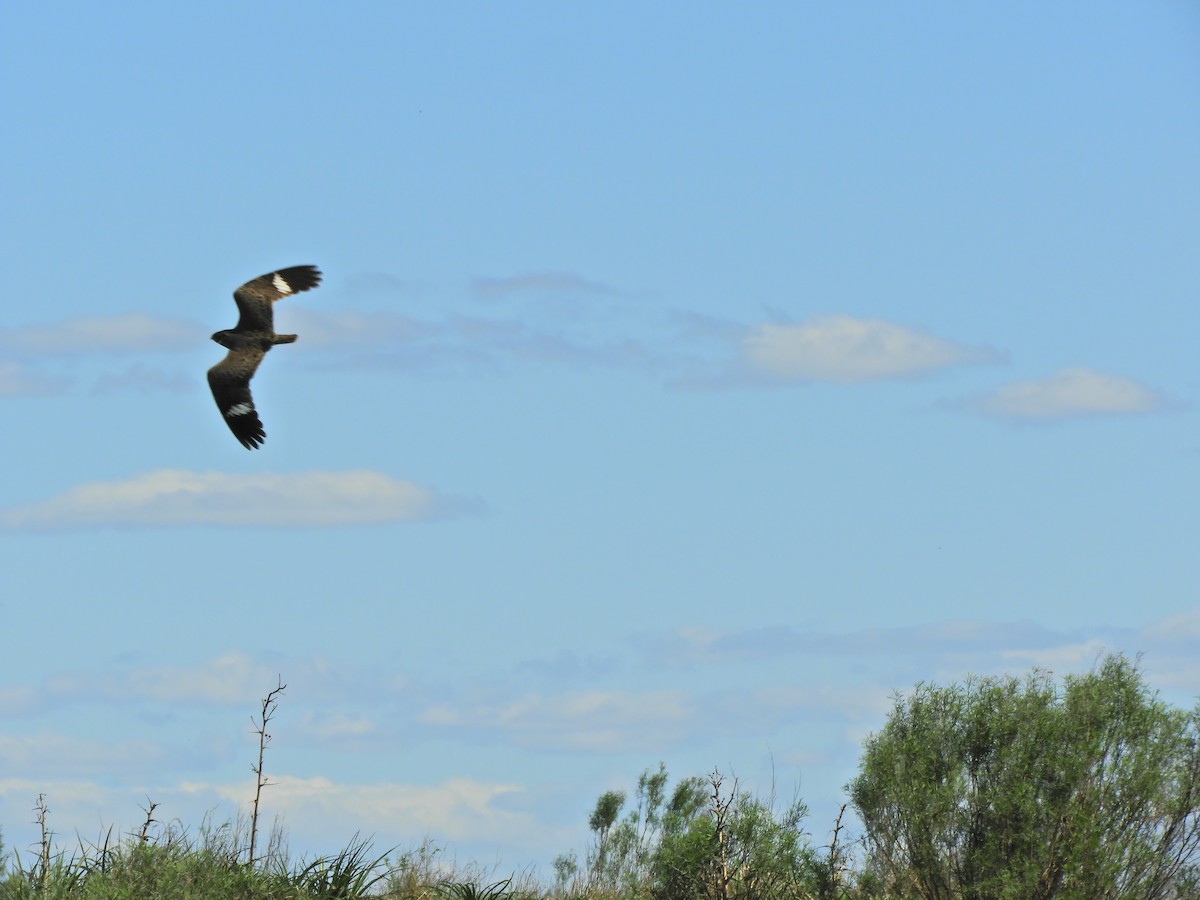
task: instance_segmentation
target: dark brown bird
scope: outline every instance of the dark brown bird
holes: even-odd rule
[[[273,327],[273,303],[284,297],[317,287],[321,280],[321,272],[314,266],[296,266],[263,275],[241,285],[233,294],[239,310],[239,319],[236,328],[216,332],[211,339],[229,350],[225,358],[209,370],[207,376],[216,403],[233,434],[248,449],[256,449],[265,439],[265,433],[250,392],[250,381],[266,353],[275,345],[295,342],[298,336],[294,334],[275,334]]]

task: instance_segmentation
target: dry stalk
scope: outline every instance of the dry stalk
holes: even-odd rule
[[[51,844],[52,832],[48,831],[47,824],[48,809],[44,793],[40,793],[34,808],[36,816],[35,821],[40,830],[40,854],[39,890],[44,896],[49,872],[51,857]]]
[[[734,788],[727,797],[723,798],[721,792],[723,777],[719,771],[714,770],[708,777],[713,790],[710,796],[710,812],[713,818],[715,834],[717,839],[716,882],[713,887],[716,900],[728,900],[730,876],[729,870],[728,847],[729,836],[727,827],[728,821],[728,811],[737,793],[737,781],[734,782]]]
[[[828,886],[829,896],[836,897],[843,876],[847,868],[845,855],[839,846],[840,833],[844,827],[842,821],[847,804],[843,803],[840,808],[835,823],[829,848],[828,863],[828,873],[829,881]]]
[[[256,727],[254,733],[259,734],[259,749],[257,765],[252,765],[251,769],[256,776],[256,786],[251,819],[249,854],[249,865],[254,866],[257,834],[257,827],[262,789],[272,783],[263,775],[265,750],[272,737],[266,730],[277,709],[277,699],[287,687],[279,676],[277,680],[277,686],[262,699],[259,719],[253,721]]]
[[[154,802],[147,796],[148,807],[142,808],[145,813],[146,817],[138,836],[139,841],[144,844],[149,841],[149,827],[157,821],[153,818],[153,814],[158,804]]]

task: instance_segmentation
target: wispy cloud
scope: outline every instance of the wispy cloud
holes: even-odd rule
[[[1058,646],[1072,638],[1029,621],[997,622],[956,620],[888,628],[871,628],[845,632],[807,631],[788,626],[726,631],[689,627],[666,635],[644,636],[636,641],[648,661],[668,667],[735,663],[791,656],[821,654],[843,657],[910,656],[930,657],[939,654],[977,654],[1002,651],[1014,647],[1039,649]]]
[[[367,738],[379,732],[378,723],[371,717],[364,715],[349,715],[339,710],[320,712],[310,710],[305,713],[295,731],[301,739],[310,740],[318,743],[337,742]]]
[[[1022,648],[1006,650],[1001,653],[1002,658],[1023,668],[1032,667],[1060,672],[1075,671],[1088,666],[1113,649],[1108,641],[1093,638],[1076,642],[1070,642],[1042,648]]]
[[[114,356],[176,351],[201,345],[210,332],[203,325],[183,319],[135,313],[121,315],[80,317],[49,325],[32,325],[15,328],[0,328],[0,355],[10,358],[0,363],[0,396],[38,396],[62,393],[72,380],[60,375],[44,375],[28,366],[30,360],[47,361],[48,365],[67,366],[91,354]],[[129,390],[183,392],[193,388],[196,381],[177,372],[170,372],[136,363],[123,371],[102,374],[93,384],[91,394],[100,394]]]
[[[0,528],[7,530],[48,530],[114,526],[164,526],[197,525],[277,527],[286,528],[378,524],[431,519],[470,509],[477,504],[440,495],[430,489],[373,471],[311,472],[291,475],[203,473],[180,470],[160,470],[113,482],[97,482],[81,485],[40,503],[0,509]]]
[[[37,708],[40,700],[40,693],[28,685],[0,685],[0,716],[13,716],[30,712]]]
[[[312,304],[289,304],[279,329],[298,333],[314,364],[326,368],[386,371],[397,369],[492,371],[514,364],[602,367],[637,370],[662,376],[681,386],[720,387],[790,381],[858,382],[915,376],[949,366],[993,358],[991,351],[959,345],[918,330],[883,321],[835,315],[796,324],[766,323],[750,326],[634,304],[594,303],[582,307],[557,300],[585,295],[618,297],[624,294],[607,284],[565,271],[539,270],[508,276],[473,278],[471,291],[483,298],[527,297],[536,302],[516,313],[506,306],[486,317],[450,310],[424,317],[383,310],[326,310]],[[120,315],[75,318],[56,324],[0,329],[0,351],[14,358],[76,357],[91,353],[130,354],[177,350],[202,345],[214,327],[183,319],[131,313]],[[122,373],[103,374],[92,390],[97,393],[121,390],[185,390],[193,381],[139,364]],[[54,384],[8,362],[0,371],[0,395],[46,393]],[[392,277],[379,275],[350,280],[345,288],[363,297],[412,291],[411,286]]]
[[[437,331],[434,326],[403,315],[386,312],[362,312],[351,310],[327,312],[298,307],[290,312],[287,322],[288,329],[299,333],[305,347],[336,350],[367,350],[398,345],[426,338]]]
[[[483,316],[450,311],[440,316],[418,318],[387,312],[293,310],[288,324],[310,348],[333,352],[333,368],[401,369],[426,368],[493,370],[514,363],[608,367],[639,370],[667,377],[673,385],[702,388],[760,385],[785,381],[858,382],[915,376],[950,366],[996,359],[997,353],[987,348],[965,346],[886,321],[834,315],[798,324],[763,323],[754,326],[640,304],[568,304],[537,301],[518,313],[505,309]],[[476,278],[472,286],[477,295],[494,297],[527,295],[539,301],[583,293],[620,296],[612,287],[568,273],[543,271],[499,278]]]
[[[304,777],[272,772],[269,809],[285,823],[293,844],[299,839],[304,845],[327,849],[331,835],[374,834],[387,841],[425,834],[440,842],[477,842],[488,845],[523,843],[533,847],[560,838],[527,812],[514,808],[527,793],[525,786],[510,782],[491,782],[463,777],[446,779],[432,785],[391,782],[346,783],[323,777]],[[45,794],[56,833],[88,835],[106,827],[114,813],[123,817],[116,826],[133,825],[150,794],[159,805],[164,819],[195,823],[207,818],[234,820],[239,813],[245,813],[254,791],[253,781],[219,782],[184,780],[165,782],[153,779],[116,786],[64,775],[52,779],[14,778],[0,779],[0,815],[5,823],[5,843],[20,846],[35,838],[30,809],[39,794]],[[40,748],[54,752],[59,738],[41,739]],[[117,744],[99,751],[107,755],[119,753],[125,745]],[[131,748],[131,762],[139,757],[138,747]],[[37,751],[39,743],[31,740],[28,751]]]
[[[412,319],[389,313],[320,315],[307,312],[292,323],[306,344],[329,353],[315,364],[325,368],[385,371],[408,370],[496,372],[518,364],[648,368],[659,366],[660,359],[647,343],[629,337],[599,335],[575,323],[574,333],[570,328],[545,327],[515,318],[469,316],[453,314],[442,321]]]
[[[536,293],[575,294],[581,293],[594,294],[612,294],[616,293],[612,288],[604,284],[587,279],[573,273],[557,271],[538,271],[503,277],[477,277],[472,280],[472,288],[475,293],[484,296],[499,296]]]
[[[1087,368],[1077,367],[1063,369],[1045,378],[1008,384],[967,404],[988,415],[1010,419],[1043,421],[1069,417],[1103,415],[1125,415],[1152,412],[1166,406],[1165,398],[1157,392],[1128,378],[1100,373]]]
[[[811,319],[801,324],[766,323],[756,326],[743,338],[742,349],[748,361],[759,371],[776,379],[852,383],[914,376],[954,365],[994,358],[995,354],[981,348],[972,348],[950,342],[922,331],[875,319],[862,319],[844,315],[835,315]]]
[[[419,293],[421,289],[413,283],[389,273],[377,272],[360,272],[346,277],[341,283],[342,289],[346,294],[354,297],[384,295],[401,296]]]
[[[692,700],[682,691],[665,690],[642,692],[614,691],[592,691],[547,695],[532,693],[503,701],[456,705],[443,704],[429,707],[419,717],[420,723],[442,730],[455,730],[498,734],[522,746],[604,752],[640,747],[656,751],[680,738],[697,716]]]
[[[1172,643],[1189,642],[1200,643],[1200,606],[1190,610],[1170,616],[1148,627],[1144,633],[1152,639],[1166,643]]]
[[[179,372],[170,372],[136,363],[121,372],[106,373],[99,376],[92,388],[92,395],[99,395],[124,391],[135,391],[139,393],[165,392],[170,393],[185,393],[195,389],[198,383],[196,379],[188,377]]]
[[[107,316],[80,317],[49,325],[34,325],[15,328],[0,328],[0,352],[13,356],[68,356],[89,353],[116,353],[140,350],[173,350],[197,345],[210,334],[202,325],[185,319],[156,316],[140,313]]]
[[[273,656],[270,664],[241,651],[230,650],[191,665],[160,665],[124,663],[64,669],[35,684],[0,684],[0,715],[11,719],[39,717],[72,706],[128,708],[150,716],[172,716],[184,709],[187,715],[198,715],[201,708],[252,707],[275,683],[281,669],[288,672],[287,680],[315,707],[304,714],[298,733],[304,738],[319,741],[364,738],[387,729],[376,726],[373,714],[382,703],[392,709],[405,692],[408,679],[404,674],[361,665],[350,668],[332,665],[322,658]],[[363,709],[346,710],[346,696],[354,696]]]
[[[980,675],[1022,672],[1036,666],[1060,674],[1089,670],[1105,653],[1145,654],[1144,664],[1153,684],[1184,689],[1190,697],[1200,676],[1200,607],[1165,618],[1137,630],[1095,623],[1084,630],[1061,631],[1030,621],[955,620],[843,631],[809,631],[787,626],[733,630],[687,627],[668,633],[636,637],[633,644],[646,665],[671,669],[701,666],[742,667],[772,666],[778,661],[821,659],[822,668],[832,660],[849,661],[872,660],[882,678],[895,689],[905,689],[908,677],[957,679],[971,673]]]
[[[746,719],[743,727],[761,729],[763,721],[780,716],[790,720],[800,715],[807,720],[837,718],[858,722],[867,719],[881,719],[891,705],[889,698],[893,690],[877,683],[847,685],[819,684],[808,686],[778,685],[757,687],[741,692],[729,692],[722,698],[723,702],[710,704],[714,709],[723,707],[722,716],[727,725]]]
[[[110,787],[88,780],[78,780],[65,776],[52,779],[21,777],[0,777],[0,819],[5,822],[6,843],[11,840],[11,831],[28,822],[30,818],[27,814],[39,794],[46,794],[56,814],[66,812],[66,818],[92,829],[97,821],[96,810],[113,799],[114,793]],[[19,808],[21,817],[2,815],[10,811],[15,813]],[[87,756],[82,753],[78,758],[86,765]],[[131,800],[145,799],[133,794]],[[61,819],[55,823],[61,829],[63,824]],[[81,750],[83,745],[76,744]]]
[[[19,396],[39,396],[55,393],[63,389],[67,383],[64,379],[45,376],[20,363],[11,360],[0,362],[0,396],[14,397]]]
[[[661,754],[678,747],[694,748],[722,735],[753,734],[769,735],[797,723],[843,719],[849,722],[881,717],[893,688],[875,681],[834,685],[820,682],[798,683],[792,678],[779,678],[762,673],[748,682],[739,677],[717,689],[602,690],[525,693],[515,697],[500,691],[488,700],[452,699],[430,705],[415,717],[415,724],[441,740],[453,735],[476,744],[505,744],[547,752],[602,754],[635,751]]]
[[[452,778],[435,785],[388,783],[349,784],[336,782],[324,777],[308,778],[280,775],[272,778],[271,802],[273,807],[285,812],[290,828],[303,827],[304,822],[321,822],[325,829],[336,824],[349,833],[353,830],[414,834],[435,834],[442,838],[458,841],[499,838],[514,829],[535,827],[531,816],[504,808],[504,801],[525,790],[515,783],[484,782],[468,778]],[[234,785],[193,785],[193,789],[214,793],[230,803],[241,805],[253,794],[252,784]]]
[[[88,671],[67,672],[48,679],[43,688],[43,697],[76,701],[129,703],[143,700],[171,705],[250,705],[277,677],[275,672],[242,653],[231,652],[220,655],[197,666],[151,666],[116,672]]]
[[[17,771],[28,774],[53,773],[55,777],[65,777],[94,774],[99,771],[132,773],[159,766],[168,760],[168,747],[145,741],[125,741],[115,742],[85,741],[57,734],[44,733],[33,735],[12,735],[0,734],[0,769],[8,772]]]

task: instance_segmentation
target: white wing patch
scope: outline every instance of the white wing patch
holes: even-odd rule
[[[282,278],[280,274],[277,273],[273,275],[272,283],[276,290],[285,295],[292,293],[292,287]]]
[[[234,405],[225,411],[225,416],[228,418],[253,412],[254,408],[251,404],[245,403],[239,403]]]

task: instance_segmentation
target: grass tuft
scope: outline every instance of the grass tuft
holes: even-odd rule
[[[307,864],[290,876],[295,885],[313,896],[333,900],[354,900],[368,895],[370,889],[387,878],[390,874],[385,864],[390,850],[372,859],[370,843],[359,839],[357,833],[348,847],[335,856],[320,857]]]

